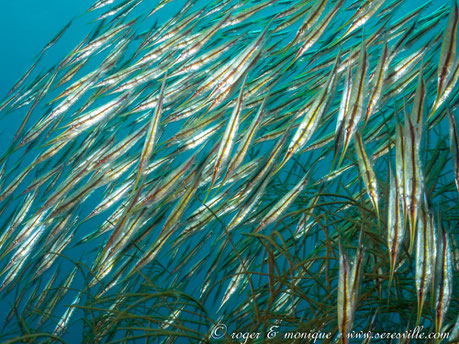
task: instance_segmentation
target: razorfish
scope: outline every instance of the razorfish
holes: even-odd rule
[[[58,342],[72,338],[100,342],[287,342],[296,340],[351,343],[358,331],[400,331],[393,318],[405,325],[433,326],[438,333],[457,333],[458,303],[454,293],[458,268],[459,141],[457,125],[459,64],[457,56],[458,2],[412,4],[402,0],[265,0],[261,1],[95,0],[43,43],[0,100],[0,269],[0,306],[4,310],[2,334],[3,342]]]

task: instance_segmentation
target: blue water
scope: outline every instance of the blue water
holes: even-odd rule
[[[84,12],[93,2],[92,0],[47,0],[41,1],[18,0],[14,1],[0,1],[0,44],[2,53],[0,55],[0,64],[2,72],[0,87],[0,93],[2,97],[34,62],[34,58],[40,51],[70,20]],[[46,58],[51,60],[60,58],[73,47],[76,40],[84,37],[88,27],[81,23],[75,30],[67,33],[66,37],[54,48]]]

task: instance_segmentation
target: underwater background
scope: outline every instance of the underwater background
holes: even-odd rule
[[[251,342],[256,343],[436,343],[435,339],[379,339],[352,338],[358,331],[400,334],[422,325],[422,332],[448,334],[440,343],[454,343],[459,333],[458,258],[459,185],[457,125],[459,64],[456,54],[458,13],[455,1],[162,1],[126,0],[122,1],[21,1],[0,3],[1,46],[0,127],[0,343],[143,343]]]

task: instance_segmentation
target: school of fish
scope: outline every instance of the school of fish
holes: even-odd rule
[[[407,321],[391,328],[401,330],[421,324],[435,332],[448,331],[450,341],[459,336],[458,298],[459,238],[459,143],[457,121],[459,110],[459,60],[456,53],[459,12],[456,0],[440,2],[424,1],[406,11],[408,0],[269,0],[257,1],[97,0],[83,15],[70,21],[40,52],[31,66],[0,102],[0,121],[16,120],[0,153],[0,306],[8,310],[0,319],[0,342],[65,342],[75,330],[85,343],[216,342],[239,342],[236,331],[265,334],[275,322],[282,320],[279,331],[329,331],[333,336],[322,343],[353,343],[347,335],[352,331],[386,326],[395,312]],[[87,35],[53,66],[46,65],[47,54],[68,37],[76,21],[90,19]]]

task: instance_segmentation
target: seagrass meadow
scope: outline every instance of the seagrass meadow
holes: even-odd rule
[[[457,56],[458,6],[456,1],[362,0],[179,1],[175,0],[96,0],[84,13],[78,13],[40,50],[0,101],[0,343],[457,343],[459,339],[459,159],[458,150],[459,60]]]

